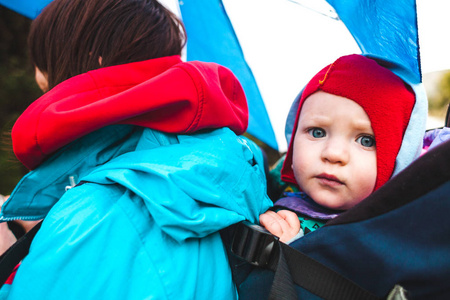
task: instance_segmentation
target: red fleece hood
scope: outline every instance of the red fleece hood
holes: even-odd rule
[[[139,62],[103,68],[82,74],[65,81],[48,92],[29,106],[16,122],[12,131],[13,150],[16,156],[27,168],[34,169],[51,154],[71,142],[87,134],[105,126],[115,124],[131,124],[150,128],[170,133],[189,133],[208,128],[230,127],[236,134],[241,134],[246,130],[248,123],[248,109],[244,92],[239,82],[229,69],[213,63],[191,62],[182,62],[179,56],[171,56]]]
[[[319,90],[353,100],[362,107],[370,119],[376,140],[377,176],[375,190],[382,186],[391,176],[394,170],[396,158],[402,143],[403,136],[410,120],[411,113],[415,103],[415,93],[399,77],[389,70],[379,65],[376,61],[361,55],[354,54],[342,57],[323,69],[312,78],[303,91],[300,101],[290,143],[281,173],[282,181],[297,184],[292,168],[293,144],[302,105],[308,96]]]

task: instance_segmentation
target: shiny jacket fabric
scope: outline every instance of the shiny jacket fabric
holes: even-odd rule
[[[5,285],[0,292],[1,298],[14,299],[212,299],[232,299],[237,297],[224,248],[218,231],[232,224],[246,219],[257,223],[259,214],[267,210],[272,203],[267,196],[262,153],[249,139],[237,135],[246,125],[246,106],[235,99],[243,96],[242,88],[232,83],[237,81],[230,71],[220,69],[212,72],[200,73],[196,71],[202,68],[208,69],[207,65],[198,64],[194,73],[206,75],[218,74],[219,80],[205,78],[181,85],[193,95],[191,103],[209,110],[207,117],[201,109],[195,109],[193,114],[187,116],[179,112],[168,124],[184,119],[184,129],[161,131],[167,127],[155,129],[151,124],[135,123],[146,118],[133,117],[131,122],[115,120],[97,124],[95,119],[79,137],[77,123],[56,127],[48,122],[43,132],[37,123],[34,128],[23,126],[29,118],[39,119],[35,113],[47,118],[54,117],[64,123],[59,113],[75,103],[68,115],[87,104],[83,97],[86,93],[75,93],[77,102],[67,101],[57,109],[60,98],[52,98],[52,90],[46,94],[42,110],[37,103],[22,115],[13,138],[21,136],[23,130],[34,131],[40,145],[21,148],[19,156],[34,169],[21,180],[2,209],[0,221],[22,219],[29,220],[45,219],[31,246],[29,255],[23,260],[11,285]],[[120,104],[112,112],[107,102],[123,95],[135,95],[135,89],[125,90],[105,89],[102,85],[98,93],[108,97],[93,100],[90,108],[121,114]],[[222,109],[213,101],[220,101],[231,109],[223,115],[210,116],[213,109]],[[154,101],[160,85],[150,84],[155,90],[147,90],[147,97]],[[58,146],[50,140],[39,139],[48,135],[50,129],[57,136]],[[130,111],[126,105],[138,105],[125,97],[122,102],[123,112]],[[219,90],[222,86],[223,98],[210,97],[212,90]],[[179,98],[167,97],[166,107],[175,102],[187,103]],[[171,71],[172,66],[180,62],[168,63],[169,75],[177,74],[179,70]],[[84,90],[78,86],[65,84],[66,89]],[[72,178],[79,185],[69,189]],[[170,110],[163,113],[167,117],[171,117]],[[232,87],[233,93],[227,92],[227,87]],[[57,92],[61,93],[61,86],[56,86]],[[137,83],[136,88],[142,88],[142,83]],[[188,80],[193,73],[187,72]],[[175,104],[174,113],[180,106]],[[212,81],[213,89],[207,87]],[[122,119],[130,119],[129,114]]]
[[[16,202],[9,217],[19,217],[19,212],[30,218],[40,218],[69,182],[68,176],[80,176],[84,183],[67,191],[49,211],[41,228],[31,246],[30,253],[21,264],[12,285],[7,299],[234,299],[236,296],[224,248],[218,230],[245,219],[256,222],[259,214],[267,210],[271,202],[265,197],[265,179],[260,152],[251,142],[234,134],[227,128],[191,135],[171,135],[152,130],[123,125],[118,125],[95,132],[60,152],[23,179],[11,197]],[[116,141],[127,137],[127,142],[118,146]],[[3,215],[7,215],[12,202],[8,202]],[[96,163],[102,166],[92,168]]]

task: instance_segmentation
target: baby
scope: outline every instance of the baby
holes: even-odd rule
[[[283,241],[288,243],[321,226],[329,219],[336,217],[340,212],[350,209],[383,185],[393,174],[395,163],[415,102],[415,93],[399,77],[373,60],[361,55],[348,55],[340,58],[314,76],[305,88],[301,96],[291,140],[281,172],[282,181],[292,184],[300,190],[295,193],[287,193],[287,197],[276,202],[274,207],[289,208],[276,211],[270,210],[260,216],[260,224]]]

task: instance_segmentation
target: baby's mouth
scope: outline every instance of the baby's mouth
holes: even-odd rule
[[[330,174],[324,173],[321,174],[317,175],[316,177],[319,181],[321,184],[334,187],[340,186],[345,184],[335,176]]]

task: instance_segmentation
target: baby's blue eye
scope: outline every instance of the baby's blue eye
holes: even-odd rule
[[[325,130],[324,130],[320,128],[313,128],[308,130],[308,133],[315,138],[322,138],[326,136],[326,134]]]
[[[367,147],[374,147],[375,145],[375,141],[374,137],[367,135],[366,136],[362,136],[357,139],[357,143],[358,141],[362,146]]]

